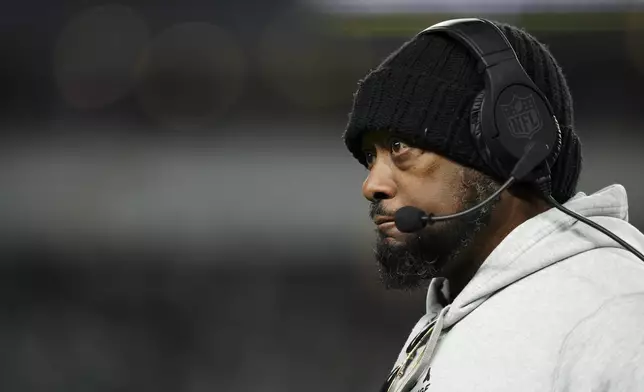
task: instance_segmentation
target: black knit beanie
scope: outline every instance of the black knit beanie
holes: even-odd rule
[[[366,165],[361,149],[361,139],[366,131],[387,130],[406,138],[416,146],[442,155],[460,164],[475,169],[501,181],[491,169],[485,165],[478,153],[470,132],[470,111],[475,97],[485,87],[483,74],[477,72],[477,61],[467,48],[448,36],[441,34],[424,34],[413,38],[390,55],[375,69],[359,82],[348,124],[343,136],[346,146],[356,159]],[[528,33],[516,27],[501,23],[494,22],[505,34],[527,73],[549,101],[562,131],[562,147],[558,159],[551,168],[552,196],[562,204],[575,194],[581,167],[581,144],[573,128],[573,112],[571,95],[561,68],[547,48]]]

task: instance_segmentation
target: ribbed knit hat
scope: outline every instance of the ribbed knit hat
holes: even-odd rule
[[[377,130],[388,130],[407,138],[417,146],[437,153],[465,166],[473,168],[499,180],[494,172],[481,159],[470,134],[470,113],[474,98],[484,89],[484,74],[477,72],[477,60],[462,44],[444,34],[424,34],[413,38],[391,54],[375,69],[359,82],[348,124],[343,136],[347,148],[360,163],[367,165],[361,150],[361,140],[365,132]],[[562,132],[562,147],[558,159],[551,168],[552,194],[557,201],[564,203],[574,195],[581,169],[581,144],[573,128],[573,111],[571,95],[561,68],[547,48],[528,33],[516,27],[501,23],[492,22],[501,29],[514,49],[520,62],[533,81],[549,100]]]

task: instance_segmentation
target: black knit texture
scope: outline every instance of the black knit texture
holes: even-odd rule
[[[348,149],[361,164],[366,165],[361,149],[362,136],[368,131],[387,130],[406,138],[415,145],[444,156],[462,165],[473,168],[499,180],[496,175],[483,161],[479,155],[470,132],[470,112],[474,98],[484,87],[484,76],[476,71],[477,62],[469,50],[456,41],[443,34],[428,34],[414,37],[391,54],[375,69],[359,82],[349,119],[343,138]],[[510,25],[494,22],[504,32],[526,72],[549,100],[562,131],[562,146],[561,153],[551,169],[552,195],[559,203],[564,203],[575,194],[582,163],[581,145],[578,137],[574,131],[572,98],[562,70],[548,49],[535,38],[523,30]]]

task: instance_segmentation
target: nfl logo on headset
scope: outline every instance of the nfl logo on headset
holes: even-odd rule
[[[531,94],[525,97],[519,97],[515,95],[510,103],[505,105],[501,105],[503,113],[504,113],[509,131],[515,138],[525,138],[530,139],[537,132],[541,129],[543,125],[542,120],[539,115],[533,95]]]

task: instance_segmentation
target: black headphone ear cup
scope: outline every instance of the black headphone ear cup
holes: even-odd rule
[[[507,175],[500,171],[497,160],[493,156],[485,140],[482,130],[482,115],[485,102],[485,90],[482,90],[475,98],[473,102],[470,114],[470,129],[472,137],[480,157],[483,160],[484,164],[494,171],[500,178],[506,178]]]

